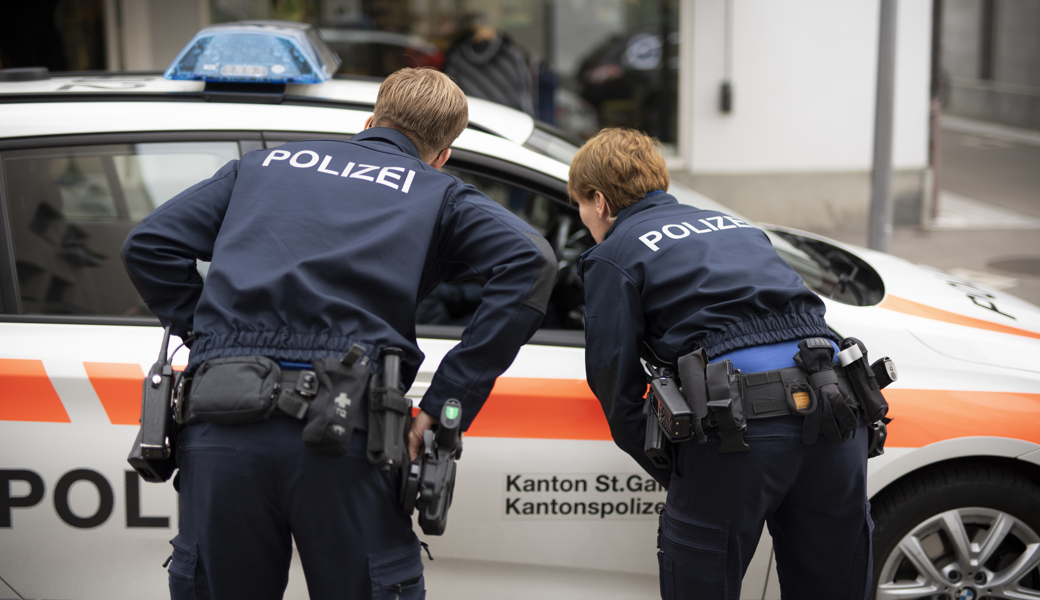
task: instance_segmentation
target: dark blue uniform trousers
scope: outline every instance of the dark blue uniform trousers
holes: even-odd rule
[[[178,435],[180,522],[169,572],[172,599],[281,599],[287,584],[293,539],[297,545],[311,599],[423,598],[425,594],[419,543],[399,505],[397,475],[372,468],[365,458],[366,434],[354,431],[350,451],[341,457],[318,454],[301,440],[303,421],[285,417],[275,417],[263,422],[246,425],[193,424]]]
[[[867,430],[862,423],[854,438],[833,447],[821,435],[813,446],[802,443],[803,418],[791,416],[749,421],[746,439],[750,452],[719,454],[718,443],[701,444],[691,441],[679,445],[661,524],[659,556],[662,598],[737,600],[742,579],[759,542],[764,521],[773,539],[780,585],[784,599],[838,600],[867,598],[871,573],[871,535],[873,530],[866,493]]]

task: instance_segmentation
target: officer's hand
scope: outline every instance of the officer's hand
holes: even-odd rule
[[[420,409],[417,417],[413,420],[413,424],[409,433],[408,444],[410,458],[413,462],[424,449],[423,433],[439,421],[428,413]]]

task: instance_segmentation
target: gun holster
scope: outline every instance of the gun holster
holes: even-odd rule
[[[747,428],[738,375],[729,360],[709,364],[702,348],[678,358],[677,364],[682,384],[682,391],[693,415],[695,435],[700,443],[708,440],[704,428],[713,426],[720,439],[720,453],[749,451],[749,447],[743,439]]]
[[[747,428],[746,416],[740,391],[738,376],[729,359],[709,364],[705,367],[708,395],[707,405],[721,442],[719,453],[748,451],[749,447],[743,439]]]
[[[654,399],[652,395],[648,394],[644,405],[643,414],[645,421],[645,433],[644,452],[653,464],[659,468],[670,468],[672,461],[670,443],[664,435],[664,431],[660,425],[660,419],[654,408]]]
[[[456,460],[462,456],[462,442],[460,430],[462,412],[461,405],[456,399],[449,399],[442,409],[439,421],[433,429],[424,431],[424,449],[422,454],[402,471],[402,482],[400,500],[405,515],[410,517],[415,508],[419,509],[419,524],[426,535],[442,535],[446,529],[447,515],[452,502],[456,473]]]

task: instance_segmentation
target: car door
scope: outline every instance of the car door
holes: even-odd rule
[[[146,486],[124,460],[137,432],[143,374],[157,356],[162,332],[127,277],[118,252],[127,234],[141,218],[185,188],[207,178],[229,160],[260,144],[259,134],[196,133],[69,136],[2,141],[0,145],[0,293],[3,299],[0,317],[0,548],[0,578],[23,597],[160,597],[168,593],[159,569],[169,552],[167,544],[177,526],[176,496],[171,483]],[[182,349],[173,362],[183,368],[187,354]]]

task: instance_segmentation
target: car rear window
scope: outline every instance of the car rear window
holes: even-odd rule
[[[151,315],[127,277],[118,253],[124,240],[134,225],[158,206],[186,188],[209,177],[230,160],[240,157],[237,141],[120,144],[60,147],[2,152],[4,190],[23,315],[142,316]]]

